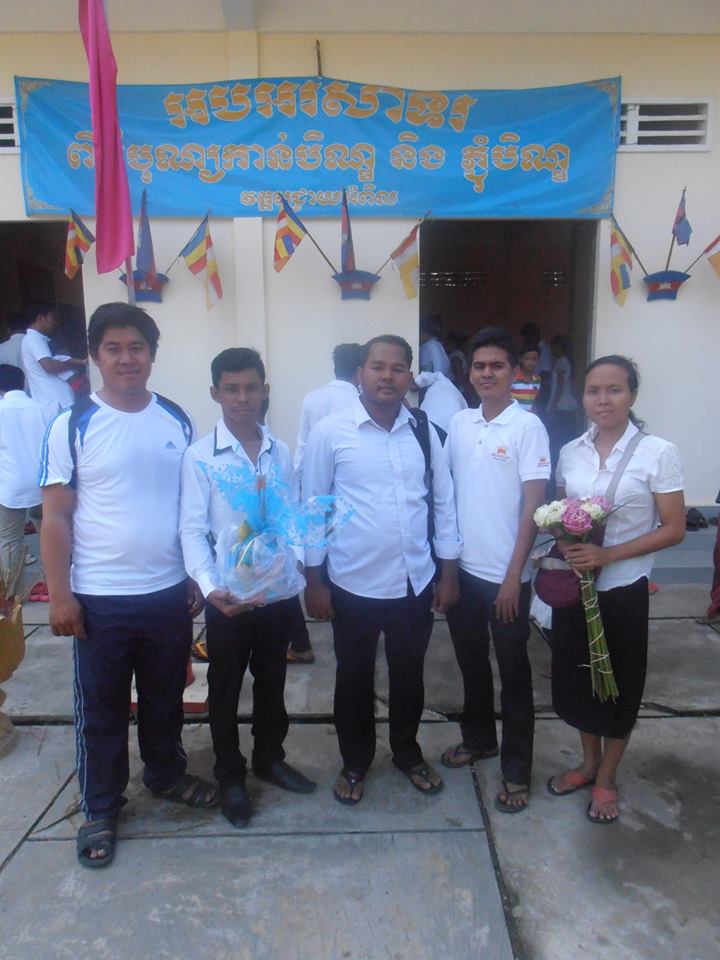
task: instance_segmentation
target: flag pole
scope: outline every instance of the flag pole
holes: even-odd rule
[[[708,246],[701,251],[701,252],[683,272],[688,273],[691,268],[717,243],[720,241],[720,235],[718,235]]]
[[[432,211],[428,210],[418,221],[414,229],[419,227],[423,223],[431,216]],[[392,254],[390,254],[383,263],[375,272],[378,276],[382,270],[389,263],[392,258]]]
[[[334,274],[338,273],[336,268],[318,244],[303,222],[302,226],[304,227],[305,233],[326,262],[330,267]],[[282,193],[278,194],[284,202],[289,206],[291,206]]]
[[[613,214],[611,214],[611,219],[616,228],[620,233],[625,241],[630,251],[643,271],[645,277],[650,276],[639,257],[635,249],[625,233],[620,226]]]
[[[128,305],[136,306],[135,286],[133,269],[132,268],[132,257],[127,257],[125,261],[125,268],[128,296]]]

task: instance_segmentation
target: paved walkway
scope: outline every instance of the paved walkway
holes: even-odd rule
[[[576,737],[550,710],[547,648],[537,633],[530,641],[536,687],[536,755],[531,803],[527,813],[512,817],[496,813],[492,801],[500,779],[497,759],[445,774],[446,790],[435,798],[421,797],[390,764],[386,734],[386,669],[379,661],[377,676],[378,755],[361,805],[349,809],[334,802],[330,789],[338,768],[336,739],[330,721],[334,664],[328,625],[312,624],[317,664],[289,667],[287,696],[292,722],[287,744],[289,759],[318,781],[317,794],[301,798],[249,779],[256,812],[247,831],[233,831],[217,811],[195,812],[151,798],[142,786],[135,737],[131,737],[131,776],[114,865],[96,874],[75,864],[74,838],[78,823],[71,706],[69,640],[50,636],[44,606],[26,607],[27,655],[15,676],[5,684],[8,711],[19,727],[18,745],[0,761],[0,959],[10,960],[211,958],[215,960],[552,960],[714,960],[720,953],[717,895],[720,703],[720,630],[698,622],[707,604],[712,531],[689,535],[676,562],[656,571],[669,579],[652,601],[650,664],[644,707],[622,771],[622,822],[601,828],[585,819],[586,791],[558,800],[544,792],[545,780],[577,757]],[[458,739],[459,679],[444,621],[437,620],[427,663],[427,707],[420,738],[429,760]],[[192,769],[209,776],[212,750],[203,718],[187,723],[184,738]],[[242,743],[249,744],[249,702],[244,691],[240,710]],[[685,570],[693,570],[694,584],[670,585]]]

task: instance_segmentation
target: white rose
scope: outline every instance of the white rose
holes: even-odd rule
[[[586,501],[581,504],[581,507],[590,517],[594,521],[600,520],[605,515],[599,504]]]
[[[549,508],[548,505],[542,505],[537,508],[533,516],[534,521],[537,526],[541,528],[547,526],[547,517]]]
[[[565,507],[561,501],[554,501],[547,506],[548,512],[546,522],[549,525],[561,523]]]

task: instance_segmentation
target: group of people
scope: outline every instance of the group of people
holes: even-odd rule
[[[283,745],[289,726],[283,696],[289,644],[297,620],[298,598],[267,603],[262,595],[241,602],[218,578],[213,546],[232,512],[225,490],[228,476],[261,496],[269,483],[283,486],[292,498],[334,495],[354,508],[324,547],[306,548],[302,558],[307,614],[331,621],[337,667],[333,711],[342,763],[332,788],[338,803],[359,805],[375,754],[374,675],[378,639],[382,631],[389,675],[389,739],[393,764],[415,790],[430,797],[443,789],[443,777],[424,755],[418,736],[424,701],[424,661],[436,613],[445,613],[465,688],[460,742],[448,745],[439,760],[451,770],[500,754],[502,780],[494,802],[500,813],[519,814],[530,800],[534,729],[532,677],[527,652],[535,510],[544,502],[551,473],[550,442],[543,422],[512,397],[520,363],[516,341],[503,328],[485,328],[475,336],[468,356],[468,376],[480,405],[459,409],[443,432],[406,399],[414,380],[411,345],[392,333],[335,349],[336,380],[305,400],[294,465],[287,446],[261,423],[269,391],[262,359],[250,348],[227,348],[212,361],[210,392],[221,412],[211,433],[197,440],[190,416],[175,403],[147,389],[160,334],[153,320],[139,308],[116,302],[98,307],[88,325],[89,350],[103,384],[54,418],[44,442],[40,475],[43,496],[42,553],[50,597],[50,624],[55,634],[73,636],[78,773],[85,822],[78,834],[78,858],[85,867],[106,867],[111,861],[128,778],[127,707],[133,671],[138,690],[138,737],[145,785],[160,798],[201,808],[217,805],[231,824],[243,828],[252,814],[237,723],[238,696],[248,666],[253,678],[252,768],[256,776],[291,792],[312,792],[316,785],[286,760]],[[591,785],[587,814],[594,823],[611,824],[619,815],[615,774],[639,710],[647,653],[647,579],[654,552],[683,539],[684,519],[681,466],[675,445],[644,434],[621,478],[603,544],[562,546],[576,572],[599,568],[600,606],[620,696],[602,704],[592,696],[582,607],[553,612],[553,699],[558,715],[581,732],[582,762],[551,777],[546,788],[557,797]],[[562,496],[603,495],[626,447],[641,427],[631,413],[639,385],[633,363],[612,355],[592,362],[585,376],[583,402],[590,429],[561,450],[555,479]],[[182,743],[182,698],[194,616],[206,605],[210,726],[217,786],[188,773]],[[492,637],[501,681],[501,737],[498,743],[489,650]]]

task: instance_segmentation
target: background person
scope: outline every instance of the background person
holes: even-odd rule
[[[66,409],[74,403],[75,393],[62,374],[84,371],[86,367],[86,360],[74,358],[61,360],[54,357],[49,341],[57,327],[57,318],[54,308],[47,303],[37,302],[28,307],[28,324],[21,348],[21,362],[25,373],[27,391],[38,403],[47,408],[50,416],[54,416],[58,411]]]
[[[512,398],[518,402],[527,411],[535,413],[541,386],[541,378],[536,371],[539,363],[540,352],[537,344],[522,344],[518,354],[519,372],[512,385]]]
[[[419,332],[420,349],[419,354],[419,363],[420,371],[439,372],[449,379],[451,378],[451,365],[447,354],[440,340],[442,333],[442,326],[440,317],[436,315],[428,315],[421,318]]]
[[[646,672],[648,636],[648,581],[655,551],[680,543],[686,534],[682,471],[678,450],[674,444],[654,436],[643,436],[620,479],[614,503],[619,507],[608,519],[602,547],[591,543],[573,544],[564,549],[565,557],[579,572],[601,567],[597,583],[600,609],[613,670],[619,691],[618,699],[602,702],[592,694],[585,618],[582,605],[553,610],[552,678],[553,706],[559,717],[580,731],[583,758],[580,766],[550,778],[548,791],[558,797],[593,783],[592,797],[586,813],[594,823],[610,823],[619,817],[616,775],[640,707]],[[588,431],[562,448],[557,469],[557,495],[578,498],[604,495],[625,448],[642,425],[631,412],[640,385],[636,366],[626,358],[612,355],[598,359],[589,365],[584,378],[583,406],[591,425]]]
[[[27,325],[25,320],[21,314],[13,313],[10,317],[7,324],[8,332],[8,338],[4,342],[0,343],[0,363],[12,365],[18,367],[22,367],[21,356],[21,348]]]

